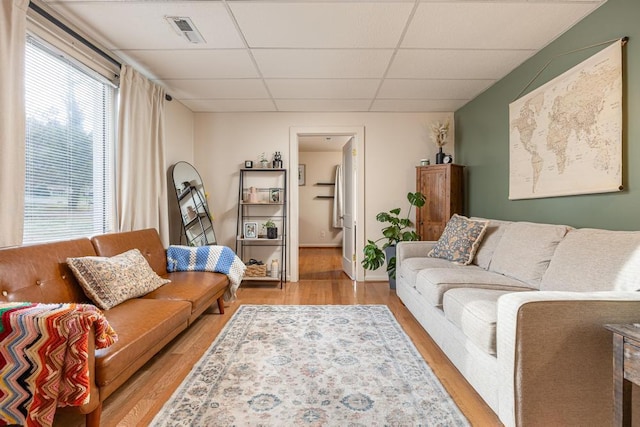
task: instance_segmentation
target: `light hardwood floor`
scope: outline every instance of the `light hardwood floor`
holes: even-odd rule
[[[227,307],[224,315],[206,313],[150,361],[104,403],[101,425],[106,427],[115,426],[143,426],[148,424],[206,350],[239,306],[243,304],[383,304],[388,306],[413,342],[470,422],[476,426],[501,426],[497,417],[453,366],[399,300],[394,291],[389,289],[387,282],[353,282],[341,271],[340,250],[335,248],[301,248],[300,253],[300,281],[296,283],[286,283],[283,290],[269,286],[241,287],[238,293],[238,300]],[[55,426],[83,426],[83,417],[76,414],[65,413],[56,417]]]

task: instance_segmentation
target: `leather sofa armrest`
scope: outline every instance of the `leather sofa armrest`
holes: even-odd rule
[[[402,260],[409,258],[421,257],[425,257],[427,253],[431,250],[436,243],[435,241],[406,241],[402,242],[399,242],[396,247],[396,266],[399,270]]]
[[[612,334],[603,325],[611,323],[632,323],[640,321],[640,293],[630,292],[597,292],[585,293],[571,292],[536,291],[507,294],[499,299],[497,312],[497,354],[499,369],[499,417],[507,426],[548,425],[574,425],[582,423],[592,425],[613,425],[613,401]]]

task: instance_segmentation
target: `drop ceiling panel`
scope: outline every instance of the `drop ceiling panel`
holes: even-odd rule
[[[159,51],[151,50],[130,51],[116,52],[134,58],[139,65],[148,71],[149,75],[156,79],[199,79],[222,78],[254,78],[259,76],[247,50],[239,50],[231,49],[229,50],[163,50]]]
[[[269,95],[265,87],[264,82],[260,79],[197,79],[191,80],[170,79],[157,81],[165,87],[170,87],[172,96],[182,100],[191,99],[229,99],[233,98],[244,99],[268,99]]]
[[[92,39],[108,48],[121,59],[164,86],[169,93],[195,111],[453,111],[472,99],[563,33],[607,0],[205,0],[45,0],[48,5]],[[178,35],[164,19],[166,15],[190,17],[207,42],[201,45],[191,44]]]
[[[276,111],[274,104],[271,100],[247,100],[229,99],[227,100],[181,100],[182,103],[194,112],[265,112]]]
[[[370,111],[383,112],[449,112],[454,111],[466,104],[468,100],[422,100],[384,99],[377,99],[373,104]]]
[[[266,83],[272,95],[276,98],[288,98],[292,99],[297,98],[308,99],[312,98],[327,99],[358,99],[365,98],[372,99],[380,83],[380,79],[267,79]]]
[[[486,89],[496,81],[494,80],[454,80],[414,79],[386,79],[382,85],[378,94],[378,98],[397,99],[465,99],[470,100]]]
[[[264,47],[309,48],[395,48],[413,7],[413,3],[362,3],[358,2],[310,3],[233,2],[229,5],[250,48]]]
[[[78,22],[78,27],[91,34],[97,35],[98,41],[110,49],[191,49],[236,48],[244,47],[242,40],[235,27],[231,18],[222,3],[202,1],[172,2],[168,1],[158,2],[151,1],[143,2],[105,1],[101,2],[73,2],[55,3],[55,9],[66,16],[73,16],[74,23]],[[206,44],[192,44],[178,34],[163,17],[174,16],[189,17],[205,39]]]
[[[556,2],[538,3],[522,2],[518,3],[496,2],[450,2],[446,3],[420,3],[401,47],[425,48],[540,49],[567,29],[567,22],[574,24],[596,7],[594,3],[572,3]]]
[[[367,111],[371,100],[309,100],[287,99],[275,99],[279,111],[312,111],[327,112],[342,111],[346,112]]]
[[[345,49],[341,50],[333,49],[258,49],[252,51],[257,63],[265,78],[378,78],[382,77],[393,51],[389,49]]]
[[[505,75],[536,52],[532,50],[435,50],[412,49],[400,49],[397,54],[391,66],[387,78],[423,78],[427,77],[435,79],[498,79]]]

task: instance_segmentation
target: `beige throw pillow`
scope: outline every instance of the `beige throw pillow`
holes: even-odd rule
[[[433,248],[428,254],[429,257],[442,258],[461,265],[467,265],[471,263],[482,239],[486,231],[489,221],[473,220],[460,215],[454,214],[448,222],[441,236]]]
[[[86,294],[99,308],[107,310],[129,299],[144,295],[171,281],[162,278],[155,273],[138,249],[133,249],[112,257],[100,257],[94,256],[66,259],[68,264]]]

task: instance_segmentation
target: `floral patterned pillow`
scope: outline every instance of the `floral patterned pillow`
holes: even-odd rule
[[[454,214],[448,222],[441,236],[434,247],[428,254],[429,257],[440,258],[448,260],[457,264],[467,265],[471,263],[488,226],[489,221],[471,220],[463,216]]]
[[[66,259],[68,264],[86,294],[99,308],[107,310],[129,299],[144,295],[171,281],[162,278],[155,273],[138,249],[133,249],[112,257],[100,257],[94,256]]]

